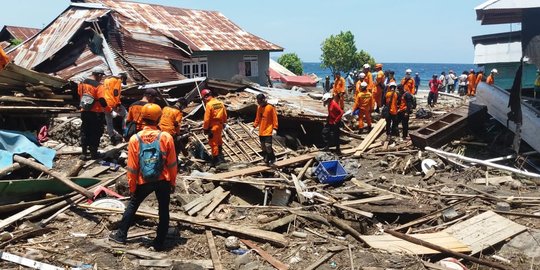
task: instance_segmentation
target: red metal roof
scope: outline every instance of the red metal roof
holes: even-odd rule
[[[24,27],[14,26],[10,26],[7,25],[2,29],[2,33],[4,31],[8,31],[13,37],[19,40],[24,41],[30,38],[36,34],[40,31],[40,29]]]
[[[316,80],[315,80],[311,77],[307,75],[303,75],[301,76],[281,76],[281,81],[289,85],[298,86],[316,86],[317,82]]]
[[[185,43],[189,45],[193,51],[247,51],[252,50],[256,51],[260,50],[267,51],[282,51],[283,48],[245,31],[231,21],[219,12],[215,11],[195,10],[126,1],[102,0],[86,0],[86,2],[99,3],[109,7],[120,14],[126,17],[135,24],[144,25]]]

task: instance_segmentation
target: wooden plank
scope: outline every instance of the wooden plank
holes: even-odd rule
[[[226,191],[215,197],[214,198],[212,202],[201,212],[200,212],[198,216],[203,217],[205,218],[211,214],[214,210],[230,193],[230,191]]]
[[[441,252],[423,246],[408,242],[388,234],[381,235],[361,236],[362,240],[367,243],[370,247],[388,251],[391,252],[404,252],[417,255],[433,254],[437,254]],[[445,232],[436,232],[438,233],[422,234],[416,234],[408,235],[415,238],[420,239],[439,246],[458,252],[470,252],[471,250],[466,244],[450,234]]]
[[[300,181],[293,173],[291,176],[294,184],[298,200],[302,205],[305,201],[305,199],[303,195],[302,194],[303,191],[299,181]]]
[[[342,205],[338,203],[339,204],[334,204],[333,206],[340,209],[348,211],[352,213],[371,218],[373,217],[373,213],[354,208],[347,206]]]
[[[241,239],[240,241],[242,242],[251,249],[255,250],[258,254],[274,267],[279,270],[285,270],[289,269],[289,266],[283,263],[272,256],[264,250],[252,242],[248,240]]]
[[[198,204],[194,207],[192,208],[188,211],[187,212],[188,215],[192,216],[198,212],[200,211],[207,206],[212,202],[212,198],[211,198],[208,200],[202,201],[202,202]]]
[[[473,182],[473,183],[478,184],[486,184],[486,182],[491,185],[493,185],[497,186],[503,183],[508,182],[512,182],[513,180],[512,176],[500,176],[498,177],[491,177],[486,179],[485,177],[483,178],[474,179]]]
[[[344,155],[351,155],[349,154],[359,155],[363,153],[368,148],[384,129],[386,124],[386,120],[384,119],[380,119],[375,125],[371,131],[361,143],[355,148],[342,151]]]
[[[108,170],[110,168],[107,166],[97,166],[95,167],[82,173],[79,177],[93,178],[94,177]]]
[[[175,263],[188,264],[194,264],[199,266],[203,268],[204,269],[213,269],[212,262],[211,260],[199,260],[177,259],[171,259],[151,260],[139,259],[138,262],[140,266],[149,267],[159,267],[163,268],[170,267]]]
[[[210,192],[194,200],[183,206],[183,208],[185,211],[189,211],[190,210],[201,203],[212,200],[214,196],[215,195],[220,194],[224,191],[222,187],[218,187],[216,188]]]
[[[213,267],[216,270],[223,270],[223,266],[222,266],[218,251],[217,250],[212,232],[210,230],[206,230],[205,232],[210,251]]]
[[[29,208],[15,214],[1,221],[0,222],[0,230],[3,229],[8,226],[17,221],[18,221],[22,220],[25,216],[44,207],[44,205],[34,205],[30,207]]]
[[[357,186],[363,189],[370,189],[374,190],[391,195],[406,199],[413,199],[409,196],[403,195],[396,193],[380,188],[376,187],[361,181],[355,179],[351,179],[351,182],[355,184]]]
[[[339,203],[340,205],[344,206],[348,206],[353,205],[366,203],[373,202],[381,201],[386,200],[393,199],[396,197],[393,195],[384,195],[375,197],[368,198],[355,200],[347,201],[343,201]]]
[[[322,264],[326,261],[328,260],[336,254],[335,252],[329,252],[322,257],[310,265],[305,268],[305,270],[314,270],[316,269]]]

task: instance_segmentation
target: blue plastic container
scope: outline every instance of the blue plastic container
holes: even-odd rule
[[[336,160],[332,161],[324,161],[319,163],[314,172],[318,179],[319,179],[320,183],[333,185],[342,183],[347,176],[348,175],[346,171],[340,163],[339,161]]]

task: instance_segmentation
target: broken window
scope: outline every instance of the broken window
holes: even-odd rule
[[[247,77],[258,77],[258,56],[254,55],[253,55],[244,56],[245,73],[243,74]]]

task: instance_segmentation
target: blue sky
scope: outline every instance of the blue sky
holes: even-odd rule
[[[451,63],[473,63],[473,47],[470,36],[501,32],[519,29],[520,25],[481,26],[476,19],[474,8],[486,0],[387,0],[383,1],[345,0],[339,1],[317,0],[306,1],[282,0],[265,1],[231,0],[147,0],[138,2],[152,3],[196,9],[217,10],[248,31],[284,47],[286,52],[295,52],[306,62],[320,61],[320,43],[330,35],[349,30],[355,35],[357,48],[366,50],[380,62]],[[68,6],[69,0],[18,0],[2,2],[2,9],[10,11],[2,14],[0,24],[41,27],[46,25]]]

